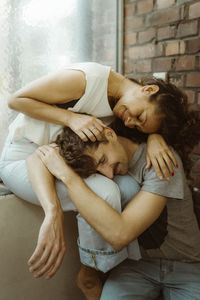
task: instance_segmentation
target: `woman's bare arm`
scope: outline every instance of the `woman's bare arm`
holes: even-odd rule
[[[10,108],[21,112],[33,118],[60,125],[69,127],[86,142],[89,139],[93,141],[101,139],[101,133],[104,127],[102,121],[93,116],[84,115],[72,112],[72,111],[54,106],[54,104],[60,104],[67,103],[73,100],[78,100],[84,95],[86,86],[85,74],[81,71],[75,70],[69,70],[62,70],[54,74],[46,76],[32,82],[12,95],[8,98],[8,103]]]
[[[170,177],[175,175],[174,174],[174,167],[178,167],[177,161],[173,153],[165,141],[163,137],[159,134],[149,134],[148,141],[147,139],[146,156],[146,160],[147,164],[146,168],[149,169],[153,164],[153,166],[158,178],[162,179],[164,178],[170,181]]]
[[[58,104],[65,103],[69,102],[73,100],[77,100],[82,97],[85,91],[86,82],[84,73],[81,71],[73,70],[65,70],[61,70],[57,73],[45,76],[34,81],[25,86],[9,97],[8,102],[9,108],[22,112],[27,115],[34,118],[62,125],[67,125],[67,120],[71,113],[70,111],[52,106],[52,104]]]

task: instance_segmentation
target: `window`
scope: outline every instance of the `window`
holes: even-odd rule
[[[1,135],[0,146],[6,135],[8,123],[14,116],[7,107],[7,103],[6,99],[10,93],[14,92],[27,83],[39,77],[55,70],[70,63],[82,61],[96,61],[101,63],[111,65],[116,71],[118,62],[117,57],[117,42],[116,33],[119,29],[117,26],[117,15],[119,3],[124,2],[120,0],[50,0],[0,0],[0,39],[1,43],[0,52],[0,116]]]

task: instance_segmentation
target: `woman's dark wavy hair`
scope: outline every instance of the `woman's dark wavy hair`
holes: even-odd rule
[[[191,111],[188,106],[187,97],[182,91],[173,84],[163,81],[165,80],[154,78],[155,77],[147,78],[148,77],[141,79],[138,83],[143,86],[148,85],[156,85],[159,87],[159,91],[151,96],[149,100],[153,103],[156,103],[157,107],[156,113],[163,115],[158,133],[162,135],[166,142],[174,148],[179,154],[183,162],[183,164],[187,174],[188,174],[190,166],[189,159],[189,154],[197,143],[200,141],[200,113],[196,111]],[[140,142],[146,140],[147,135],[140,132],[136,129],[125,128],[125,127],[121,121],[116,119],[112,125],[113,129],[117,130],[117,134],[121,134]],[[136,83],[138,81],[132,80]]]
[[[75,133],[68,127],[64,127],[62,132],[58,135],[56,140],[55,141],[59,148],[59,152],[62,157],[64,158],[65,162],[75,170],[81,177],[85,178],[95,173],[96,173],[96,165],[94,160],[91,156],[84,154],[84,152],[87,148],[96,150],[99,144],[99,141],[93,142],[89,140],[85,142]],[[107,142],[107,140],[102,140],[101,142]]]

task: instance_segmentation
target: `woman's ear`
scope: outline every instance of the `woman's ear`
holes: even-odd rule
[[[159,90],[159,86],[157,85],[146,85],[142,87],[142,92],[146,94],[147,95],[151,95],[156,94]]]
[[[117,140],[117,136],[113,129],[112,129],[109,127],[105,127],[104,130],[104,134],[107,140],[110,141],[116,141]]]

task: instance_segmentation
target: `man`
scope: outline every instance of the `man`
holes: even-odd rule
[[[53,175],[63,182],[72,201],[84,219],[116,250],[120,250],[138,237],[142,258],[138,261],[128,259],[112,270],[103,290],[101,300],[140,299],[156,299],[162,289],[165,299],[179,299],[184,300],[199,299],[200,291],[200,234],[198,226],[193,210],[193,204],[191,194],[187,185],[182,164],[179,156],[175,153],[179,165],[170,181],[158,179],[153,168],[146,170],[145,155],[145,144],[139,145],[123,137],[118,137],[112,129],[107,128],[103,130],[106,142],[100,143],[96,149],[86,149],[85,154],[91,156],[97,171],[110,178],[118,174],[123,175],[128,172],[138,183],[141,189],[125,207],[121,214],[111,207],[89,188],[79,175],[66,165],[63,158],[55,147],[47,146],[41,147],[36,151],[38,156]]]

